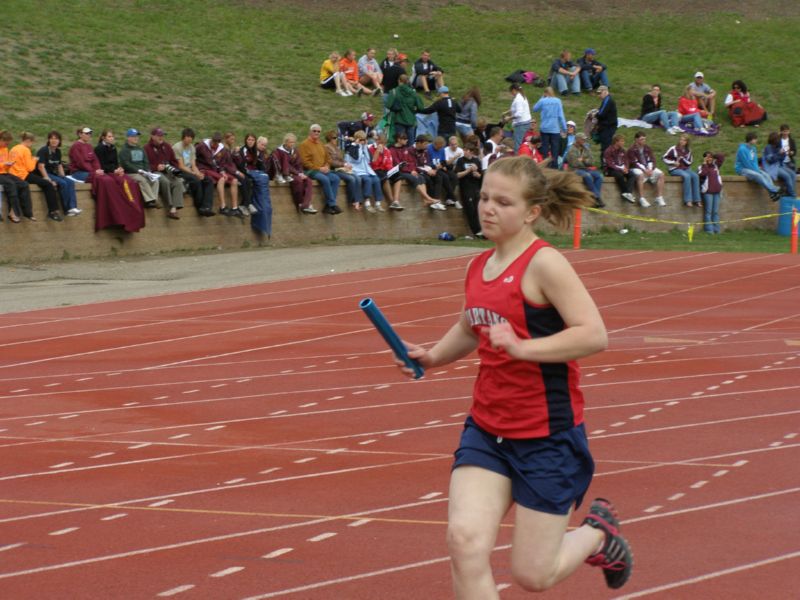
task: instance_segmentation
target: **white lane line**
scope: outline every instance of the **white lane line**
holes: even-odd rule
[[[342,396],[333,396],[329,398],[326,399],[329,401],[331,401],[341,399],[344,397]]]
[[[435,375],[442,375],[447,373],[447,370],[442,370],[440,371],[438,371],[431,374]]]
[[[779,441],[775,441],[777,442],[770,443],[769,446],[770,447],[777,447],[783,445],[783,442]]]
[[[281,469],[281,467],[274,467],[259,471],[259,474],[263,474],[263,475],[271,473]]]
[[[190,389],[192,390],[187,390],[180,392],[183,394],[187,395],[196,393],[200,391],[199,389]]]
[[[659,412],[664,409],[661,407],[655,407],[648,410],[652,413]]]
[[[224,485],[232,485],[246,481],[246,478],[236,478],[223,482]]]
[[[794,439],[799,434],[795,433],[791,433],[784,436],[784,439]]]
[[[55,382],[53,383],[45,384],[44,387],[48,387],[46,388],[59,386],[62,384],[59,382]]]
[[[21,388],[19,389],[11,390],[10,393],[20,393],[29,391],[29,388]]]
[[[63,462],[65,463],[54,464],[56,465],[52,465],[48,468],[53,469],[57,469],[67,467],[72,465],[76,463],[72,462]]]
[[[69,415],[64,415],[59,417],[59,419],[65,420],[69,419],[76,418],[81,415],[75,414],[71,414]]]
[[[132,450],[137,449],[144,448],[152,445],[152,443],[148,442],[144,443],[142,443],[133,445],[128,447],[128,449]]]
[[[315,368],[318,366],[315,364],[311,364],[306,366],[305,365],[304,369],[310,369]]]
[[[222,429],[226,427],[226,425],[216,425],[218,426],[213,426],[206,428],[205,427],[205,431],[213,431]]]
[[[604,429],[600,429],[592,431],[590,435],[599,435],[604,433],[607,431]]]
[[[685,493],[676,493],[668,498],[669,501],[675,501],[680,499],[684,497],[685,495]]]
[[[796,551],[790,553],[754,562],[747,563],[726,569],[711,572],[691,578],[643,590],[630,594],[618,597],[617,600],[628,600],[650,595],[669,590],[702,582],[747,570],[758,568],[786,560],[790,560],[800,557],[800,551]]]
[[[126,517],[128,513],[118,513],[104,517],[103,517],[99,520],[103,521],[110,521]]]
[[[327,361],[323,364],[334,364],[339,362],[338,359],[334,359],[334,360]]]
[[[460,370],[469,368],[469,365],[460,365],[453,368],[456,370]]]
[[[745,374],[741,374],[743,375],[739,375],[735,377],[734,378],[734,379],[739,380],[747,378],[747,375]]]
[[[302,464],[314,461],[318,458],[316,457],[305,457],[307,458],[298,459],[294,461],[292,461],[296,464]]]
[[[349,527],[359,527],[369,523],[374,519],[370,519],[366,518],[367,519],[360,519],[356,521],[354,521],[348,524]]]
[[[316,402],[312,402],[304,404],[298,406],[298,408],[307,408],[315,406],[319,403]]]
[[[317,542],[325,540],[333,537],[339,534],[333,532],[326,532],[307,539],[307,541],[312,542]]]
[[[280,374],[289,374],[294,372],[294,369],[287,369],[280,371]]]
[[[620,422],[616,422],[611,424],[611,427],[618,427],[623,426],[627,423],[623,421]]]
[[[691,396],[696,397],[704,395],[705,392],[703,391],[692,392]]]
[[[637,420],[645,417],[645,415],[643,414],[637,414],[630,417],[628,418],[631,420]]]
[[[185,584],[157,594],[158,597],[168,597],[176,595],[192,589],[196,586],[193,584]]]
[[[46,421],[35,421],[37,422],[26,423],[25,426],[28,427],[41,425],[46,423]]]
[[[442,420],[433,420],[425,423],[425,425],[434,425],[442,423]]]
[[[723,476],[729,472],[727,469],[723,469],[715,472],[711,475],[714,477],[719,477]]]
[[[391,387],[389,384],[383,384],[385,385],[381,385],[374,388],[374,390],[378,390],[387,389]]]
[[[225,383],[218,383],[220,384],[216,384],[209,386],[214,389],[224,387],[228,385]]]
[[[188,437],[189,437],[193,434],[187,433],[183,433],[181,434],[177,434],[169,437],[168,439],[172,440],[176,440]]]
[[[113,372],[111,373],[107,373],[106,376],[109,377],[117,376],[121,375],[121,372]]]
[[[154,502],[147,505],[149,507],[158,507],[166,505],[174,502],[174,500],[172,499],[166,499],[160,501]]]
[[[271,417],[272,416],[279,415],[287,413],[288,411],[284,409],[285,410],[280,410],[269,413]]]
[[[750,461],[746,460],[741,460],[739,461],[738,461],[731,466],[736,467],[740,467],[746,465]]]
[[[656,512],[662,508],[664,507],[660,505],[655,505],[644,509],[644,511],[642,512],[648,513],[652,513]]]
[[[399,431],[394,431],[396,432],[391,432],[386,434],[387,437],[393,437],[398,436],[403,434],[405,432]]]
[[[330,454],[329,455],[341,453],[347,451],[347,448],[337,448],[326,451],[326,454]]]
[[[69,527],[71,528],[66,528],[64,529],[51,532],[47,535],[54,536],[58,536],[67,534],[76,531],[81,528],[77,527]]]
[[[378,440],[372,439],[368,439],[357,443],[360,445],[368,445],[376,442]]]
[[[722,385],[729,385],[734,383],[734,380],[730,379],[728,380],[726,380],[722,381]]]
[[[352,395],[360,395],[368,393],[369,390],[357,390],[352,392]]]
[[[116,453],[114,452],[104,452],[88,457],[91,459],[98,459],[103,458],[114,455]]]
[[[91,380],[94,378],[92,377],[84,377],[74,380],[77,382],[81,382]]]
[[[164,395],[162,396],[154,397],[153,400],[161,400],[168,399],[169,397],[168,395]]]
[[[210,577],[219,578],[234,574],[241,571],[245,569],[245,567],[239,566],[234,566],[217,572],[209,575]]]
[[[269,559],[275,558],[283,555],[293,551],[293,548],[281,548],[262,556],[262,558]]]
[[[25,541],[20,543],[16,543],[0,546],[0,552],[2,552],[14,549],[22,546],[25,545]]]
[[[249,378],[244,378],[242,379],[236,380],[236,383],[246,383],[251,381],[253,379]]]
[[[690,485],[690,488],[694,489],[698,489],[704,486],[708,483],[706,480],[702,480]]]
[[[419,499],[422,500],[428,500],[442,495],[442,492],[432,492],[427,494],[420,497]]]
[[[133,402],[128,402],[123,404],[122,406],[128,407],[133,406],[140,404],[138,401],[131,401]]]

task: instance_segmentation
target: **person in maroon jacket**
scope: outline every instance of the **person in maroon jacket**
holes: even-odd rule
[[[720,174],[720,167],[724,161],[725,155],[721,153],[716,154],[710,151],[706,151],[703,156],[703,161],[698,170],[700,181],[700,189],[703,195],[704,205],[704,231],[713,234],[720,234],[719,209],[720,196],[722,189],[722,178]]]
[[[221,142],[223,138],[221,132],[215,132],[211,137],[196,144],[196,163],[202,173],[216,183],[220,204],[219,213],[228,216],[235,214],[243,217],[238,207],[238,180],[226,170],[225,162],[231,158],[224,155],[228,152]],[[230,185],[231,209],[227,208],[225,198],[225,186]]]
[[[646,134],[640,130],[634,137],[634,143],[628,150],[628,158],[630,170],[636,178],[637,189],[639,196],[639,204],[643,209],[651,206],[644,196],[644,182],[649,182],[655,186],[656,194],[655,203],[662,207],[666,205],[663,195],[665,180],[663,172],[655,166],[655,158],[651,148],[646,143]]]
[[[612,139],[612,143],[605,151],[603,155],[603,160],[606,174],[614,177],[623,199],[631,203],[635,203],[635,198],[632,192],[635,177],[630,171],[628,158],[625,146],[625,137],[621,134],[616,134]]]
[[[159,190],[162,199],[169,207],[168,218],[179,219],[177,211],[183,208],[184,185],[183,179],[179,177],[180,170],[178,166],[177,159],[171,146],[164,141],[165,131],[157,127],[151,130],[151,137],[148,143],[144,145],[144,150],[153,172],[158,173],[160,179]]]
[[[271,178],[279,183],[289,183],[293,200],[298,211],[307,214],[314,214],[318,212],[312,204],[312,179],[305,174],[299,154],[296,148],[297,141],[296,134],[288,133],[284,136],[282,145],[276,148],[270,155],[268,163],[268,173]]]
[[[405,181],[416,189],[422,198],[425,205],[430,206],[439,202],[428,194],[425,179],[417,169],[417,162],[415,150],[407,145],[409,137],[403,132],[399,132],[395,137],[395,145],[389,149],[394,166],[392,170],[398,170],[390,175],[393,198],[399,199],[401,181]]]

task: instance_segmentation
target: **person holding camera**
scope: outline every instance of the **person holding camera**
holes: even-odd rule
[[[159,190],[162,200],[166,202],[170,208],[168,214],[168,218],[179,219],[177,211],[183,208],[184,184],[184,180],[180,177],[181,171],[173,149],[164,139],[166,133],[159,126],[151,130],[151,138],[144,148],[145,153],[150,164],[151,171],[158,174],[160,179]]]

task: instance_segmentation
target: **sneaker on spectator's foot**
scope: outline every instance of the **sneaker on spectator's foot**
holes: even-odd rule
[[[307,207],[302,209],[302,212],[308,214],[316,214],[318,211],[311,205]]]
[[[71,208],[73,209],[69,209],[66,214],[68,216],[75,216],[79,215],[81,211],[80,210],[76,208]]]
[[[781,197],[781,196],[780,192],[776,191],[774,192],[770,192],[769,197],[770,195],[770,199],[774,202],[777,202]]]
[[[287,181],[281,173],[277,174],[275,179],[276,183],[280,184],[284,184],[288,182]]]
[[[454,206],[456,205],[456,201],[452,199],[448,198],[449,199],[446,199],[444,204],[447,206]]]
[[[627,201],[631,203],[635,203],[635,197],[630,193],[625,192],[627,193],[622,193],[621,196]]]
[[[463,209],[463,207],[462,203],[458,200],[456,200],[454,205],[456,209],[461,210]]]
[[[643,197],[640,197],[639,200],[639,205],[644,208],[650,207],[650,203]]]
[[[365,203],[365,207],[367,211],[371,213],[375,213],[376,209],[372,204],[370,200],[366,200]]]
[[[385,208],[383,206],[382,202],[376,202],[375,207],[378,213],[379,212],[386,212]]]
[[[658,206],[662,207],[666,206],[666,204],[665,199],[661,196],[659,196],[655,198],[655,202]]]
[[[389,206],[390,210],[400,211],[404,210],[404,207],[398,202],[400,201],[393,201]]]
[[[47,218],[54,221],[59,222],[63,221],[63,219],[60,214],[56,211],[49,212]]]
[[[336,94],[337,94],[344,97],[348,95],[345,91],[340,89],[341,90],[336,90]]]
[[[290,183],[293,182],[294,179],[293,176],[289,175],[285,177],[285,181],[286,183]]]
[[[446,206],[444,205],[440,202],[436,202],[430,205],[429,204],[429,208],[433,210],[446,211]]]
[[[581,525],[588,525],[603,532],[605,536],[605,540],[600,550],[586,559],[587,564],[602,567],[607,586],[612,589],[618,589],[624,585],[630,577],[633,565],[633,554],[626,540],[620,535],[618,516],[614,507],[608,500],[598,498],[593,501],[588,514]]]
[[[239,218],[244,219],[245,215],[249,215],[249,212],[245,206],[239,206],[241,207],[232,208],[230,215]]]
[[[222,215],[226,216],[230,216],[231,212],[229,208],[225,206],[221,206],[219,210],[219,214]]]

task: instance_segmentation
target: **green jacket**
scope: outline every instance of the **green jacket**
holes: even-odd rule
[[[416,113],[424,108],[422,101],[414,89],[406,84],[398,86],[390,92],[387,104],[394,117],[394,123],[410,126],[416,125]]]
[[[139,170],[150,171],[150,165],[144,150],[139,146],[132,146],[126,142],[119,151],[119,159],[120,165],[126,173],[137,173]]]

